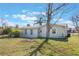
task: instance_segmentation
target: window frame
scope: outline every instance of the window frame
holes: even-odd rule
[[[25,29],[25,34],[27,34],[27,29]]]
[[[40,34],[42,31],[43,30],[40,30]]]
[[[56,34],[56,29],[52,29],[52,34]]]
[[[31,29],[30,32],[31,36],[33,33],[33,29]]]

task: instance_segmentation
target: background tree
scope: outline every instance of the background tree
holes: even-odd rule
[[[9,34],[10,33],[12,29],[10,28],[6,28],[4,29],[3,30],[3,34]]]
[[[19,25],[17,24],[16,23],[15,28],[19,28]]]
[[[78,34],[79,34],[79,15],[76,15],[72,17],[71,16],[71,20]]]
[[[3,29],[7,27],[6,23],[8,22],[4,19],[2,18],[1,17],[0,21],[2,24]]]

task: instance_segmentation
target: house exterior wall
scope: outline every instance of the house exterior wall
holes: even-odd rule
[[[59,27],[52,27],[52,29],[50,29],[50,38],[63,38],[67,36],[67,30],[66,32],[65,28]],[[53,28],[54,29],[56,30],[56,33],[52,33]]]
[[[50,32],[49,37],[52,38],[65,38],[63,37],[67,36],[67,32],[66,28],[58,27],[52,27],[50,30]],[[41,34],[40,32],[40,37],[46,37],[46,30],[47,32],[46,26],[42,28],[39,30],[42,30]],[[54,29],[56,29],[56,33],[52,33],[53,28]]]
[[[38,33],[40,34],[40,37],[46,37],[46,29],[47,31],[46,26],[43,27],[39,29],[43,32]]]
[[[23,37],[32,38],[36,38],[38,36],[38,32],[37,34],[38,30],[37,29],[27,29],[27,33],[25,33],[25,30],[20,33],[20,36]],[[32,30],[32,34],[31,35],[31,30]]]
[[[53,26],[50,30],[50,34],[49,37],[52,38],[63,38],[67,36],[67,28],[64,28],[59,26],[55,27],[57,26]],[[21,33],[21,37],[33,38],[37,38],[38,36],[38,29],[32,29],[33,33],[31,34],[30,32],[32,31],[29,29],[27,29],[27,34],[25,34],[25,30],[24,29]],[[40,31],[42,32],[39,33],[40,37],[46,37],[46,29],[47,31],[46,26],[44,26],[40,28]],[[53,28],[54,29],[56,30],[56,33],[52,33]]]

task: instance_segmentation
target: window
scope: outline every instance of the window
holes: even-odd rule
[[[55,34],[56,33],[56,29],[52,29],[52,33]]]
[[[42,30],[39,31],[42,32]]]
[[[31,28],[31,36],[33,34],[33,30]]]
[[[27,34],[27,28],[25,31],[25,34]]]

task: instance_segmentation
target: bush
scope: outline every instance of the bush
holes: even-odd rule
[[[12,29],[11,28],[7,28],[3,30],[3,34],[9,34],[10,33]]]
[[[9,37],[20,37],[20,30],[17,29],[7,28],[3,30],[3,34],[7,34]]]
[[[10,32],[10,37],[20,37],[20,31],[15,29]]]
[[[68,34],[67,37],[70,37],[72,35]]]

